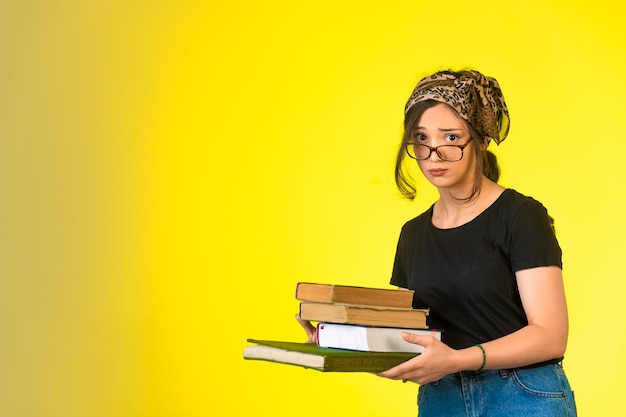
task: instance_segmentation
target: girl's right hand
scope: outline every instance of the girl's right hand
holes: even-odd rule
[[[302,326],[306,333],[308,338],[307,343],[316,343],[317,339],[316,331],[316,327],[312,325],[310,321],[302,319],[299,314],[295,316],[298,323]]]

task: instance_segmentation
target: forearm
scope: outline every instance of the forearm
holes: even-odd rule
[[[474,346],[457,350],[451,348],[433,337],[416,335],[409,332],[402,335],[405,341],[424,346],[425,353],[378,375],[388,378],[407,380],[422,384],[436,380],[446,375],[461,371],[485,369],[505,369],[516,368],[541,362],[561,357],[564,352],[567,339],[567,322],[555,321],[551,326],[545,327],[535,324],[531,324],[511,334],[482,344],[485,353],[484,357],[481,348]],[[486,363],[483,368],[483,357]]]
[[[531,324],[513,333],[495,340],[484,343],[482,345],[486,355],[486,363],[484,369],[502,369],[515,368],[530,365],[563,356],[567,342],[567,323],[561,328],[547,328],[535,324]],[[483,360],[482,351],[477,347],[473,346],[468,348],[459,350],[459,361],[458,366],[459,370],[475,370],[481,367]]]
[[[485,369],[493,369],[512,368],[530,365],[552,359],[562,357],[565,351],[568,337],[568,315],[560,267],[541,267],[517,272],[518,286],[521,298],[528,320],[528,325],[513,333],[483,344],[487,358]],[[465,353],[470,357],[472,353]]]

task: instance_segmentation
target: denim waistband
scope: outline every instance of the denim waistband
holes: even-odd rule
[[[516,369],[529,369],[536,368],[548,365],[561,364],[564,358],[562,357],[544,361],[537,363],[519,367],[515,368],[505,369],[490,369],[478,371],[469,370],[457,372],[450,375],[454,376],[463,377],[478,375],[489,372],[497,372],[508,371]]]
[[[559,357],[561,358],[556,358],[534,364],[524,366],[516,368],[517,369],[528,369],[535,368],[547,365],[550,365],[562,363],[564,357]]]

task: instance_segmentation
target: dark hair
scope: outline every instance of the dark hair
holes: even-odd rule
[[[424,100],[413,105],[405,116],[404,123],[404,131],[396,159],[395,172],[395,179],[397,187],[402,194],[409,199],[413,200],[416,195],[416,188],[414,184],[413,179],[407,170],[404,161],[407,156],[406,149],[407,144],[411,139],[411,131],[420,119],[425,110],[443,103],[433,100]],[[471,137],[475,144],[476,167],[474,183],[469,197],[459,199],[470,201],[478,195],[482,182],[482,175],[495,182],[499,180],[500,170],[497,161],[496,155],[489,151],[480,149],[487,144],[486,139],[479,134],[470,123],[464,120],[470,133]]]

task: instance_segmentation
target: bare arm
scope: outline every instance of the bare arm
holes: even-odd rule
[[[566,348],[568,333],[568,318],[561,269],[554,266],[529,269],[517,272],[516,277],[523,306],[528,319],[528,325],[511,334],[483,344],[487,359],[485,369],[513,368],[533,364],[562,356]],[[463,370],[475,370],[481,367],[483,359],[481,350],[477,347],[455,350],[432,338],[407,334],[404,340],[425,346],[424,353],[417,357],[378,375],[389,378],[408,380],[422,384],[436,380],[445,375]]]
[[[523,306],[528,319],[528,325],[516,332],[483,345],[487,353],[487,368],[497,369],[518,367],[560,357],[565,353],[568,336],[568,317],[561,269],[553,266],[536,268],[519,271],[516,275],[520,294]]]

